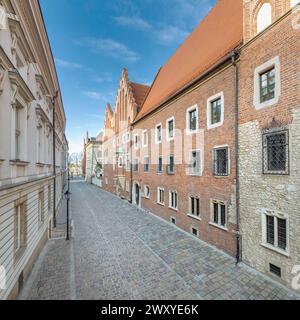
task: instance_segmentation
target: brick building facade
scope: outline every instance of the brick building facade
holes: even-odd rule
[[[131,89],[125,70],[121,79],[114,112],[109,105],[106,110],[104,154],[104,188],[165,219],[205,241],[225,251],[257,269],[292,287],[292,269],[300,259],[298,230],[300,221],[299,212],[300,183],[299,156],[300,135],[299,66],[299,13],[297,0],[266,1],[250,0],[220,0],[206,17],[157,74],[150,89],[143,87],[143,97],[134,105],[123,103],[122,92]],[[131,108],[130,117],[126,116],[126,108]]]

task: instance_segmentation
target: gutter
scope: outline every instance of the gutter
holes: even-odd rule
[[[227,54],[218,62],[218,63],[214,65],[206,71],[183,87],[160,103],[159,105],[155,107],[150,111],[141,116],[140,118],[133,121],[131,125],[135,125],[146,117],[154,113],[159,109],[167,104],[171,102],[179,96],[202,80],[208,77],[212,74],[218,69],[222,67],[226,62],[231,62],[232,58],[232,54],[231,52]],[[239,45],[241,44],[240,42]],[[240,46],[235,46],[238,47]]]
[[[239,50],[234,50],[231,54],[232,64],[234,67],[234,119],[235,141],[235,159],[236,169],[235,173],[236,179],[236,216],[237,220],[236,225],[236,265],[241,261],[241,254],[242,250],[241,245],[240,222],[240,194],[239,171],[239,140],[238,121],[239,111],[238,96],[239,92],[238,88],[239,80],[239,71],[237,63],[237,60],[239,56]]]

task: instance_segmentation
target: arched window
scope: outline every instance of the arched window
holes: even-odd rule
[[[257,16],[257,33],[261,32],[262,31],[269,26],[272,22],[272,9],[271,4],[267,2],[268,3],[264,3],[260,9]]]

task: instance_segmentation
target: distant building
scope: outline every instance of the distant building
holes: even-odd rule
[[[88,138],[87,142],[85,145],[86,160],[85,179],[88,182],[99,186],[102,187],[103,160],[102,145],[102,133],[95,138]]]
[[[56,215],[61,205],[66,175],[66,158],[68,147],[65,135],[66,119],[53,58],[42,15],[38,1],[0,0],[1,19],[0,24],[0,244],[0,266],[4,267],[6,272],[6,290],[0,290],[0,299],[7,299],[16,298],[30,272],[37,257],[47,240],[51,237]]]

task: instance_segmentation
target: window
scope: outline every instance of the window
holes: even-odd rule
[[[149,166],[150,168],[149,160],[149,156],[145,156],[144,159],[144,172],[149,172]]]
[[[254,80],[254,100],[253,104],[257,110],[270,106],[272,106],[278,103],[281,94],[280,71],[280,61],[278,56],[271,59],[262,65],[255,69]]]
[[[200,151],[192,151],[190,155],[189,173],[191,175],[200,175],[201,173],[201,164]]]
[[[135,149],[138,149],[139,147],[139,135],[135,135],[134,138],[134,145]]]
[[[167,140],[169,141],[174,139],[175,133],[175,121],[173,116],[172,118],[168,119],[167,122]]]
[[[170,155],[169,158],[168,170],[168,174],[174,174],[175,172],[174,156],[175,155]]]
[[[198,197],[190,196],[189,199],[189,207],[188,214],[199,218],[200,216],[200,202]]]
[[[146,198],[150,198],[150,187],[146,185],[144,187],[144,197]]]
[[[198,129],[198,107],[196,106],[194,107],[192,107],[187,110],[186,120],[187,122],[186,126],[187,128],[187,133],[190,134],[196,132]]]
[[[126,142],[126,136],[124,133],[122,136],[122,143],[125,144]]]
[[[160,124],[156,126],[155,137],[156,143],[158,143],[156,144],[161,143],[162,139],[162,125]]]
[[[157,203],[163,205],[164,205],[164,189],[159,187],[157,189]]]
[[[223,92],[221,92],[211,97],[207,100],[207,125],[208,129],[212,129],[218,127],[222,125],[224,121],[224,96]]]
[[[44,192],[42,191],[40,191],[38,197],[38,219],[39,223],[43,223],[44,221]]]
[[[125,159],[126,157],[126,170],[127,172],[131,170],[130,158],[129,154],[126,154]]]
[[[261,103],[274,99],[275,95],[275,69],[273,66],[271,69],[260,74],[260,99]]]
[[[52,210],[51,209],[51,185],[49,185],[48,188],[48,211]]]
[[[270,133],[265,133],[263,136],[263,174],[289,174],[289,145],[288,130],[276,132]]]
[[[139,164],[138,159],[136,159],[134,160],[133,171],[138,172],[138,171],[139,167],[138,169]]]
[[[176,191],[170,191],[169,194],[169,207],[175,210],[178,210],[178,196]]]
[[[213,200],[212,203],[212,218],[213,224],[222,227],[226,228],[226,206],[224,202],[221,202]]]
[[[27,227],[26,226],[27,221],[26,220],[26,203],[25,201],[22,203],[16,204],[15,208],[14,227],[14,249],[16,254],[24,247],[26,246],[27,237],[26,232]]]
[[[127,133],[126,136],[127,142],[130,142],[130,133]]]
[[[265,230],[266,234],[265,234],[263,242],[268,245],[275,248],[283,251],[287,251],[287,219],[283,217],[278,217],[274,215],[270,214],[264,214],[265,218]]]
[[[170,222],[175,225],[176,225],[176,218],[174,217],[170,217]]]
[[[147,130],[144,130],[143,133],[143,147],[147,147],[148,143],[148,134]]]
[[[16,107],[15,110],[15,158],[16,160],[20,160],[21,158],[21,121],[21,113],[22,109],[18,107]]]
[[[194,236],[198,237],[199,232],[197,228],[193,227],[191,227],[191,232]]]
[[[269,265],[269,269],[270,273],[271,273],[279,277],[280,279],[281,277],[281,268],[270,263]]]
[[[157,173],[162,173],[163,171],[163,157],[161,156],[159,156],[158,161],[157,169]]]
[[[272,22],[272,8],[270,3],[264,3],[261,7],[258,13],[257,18],[257,33],[259,33],[268,27]]]
[[[222,147],[218,148],[215,148],[213,152],[214,152],[214,175],[217,176],[228,176],[229,172],[229,151],[228,147]]]

